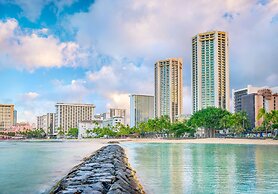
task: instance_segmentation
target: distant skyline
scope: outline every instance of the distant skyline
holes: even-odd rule
[[[96,105],[96,113],[107,111],[109,107],[125,108],[129,110],[129,94],[149,94],[154,95],[154,74],[153,70],[155,62],[161,59],[183,57],[183,113],[191,113],[191,38],[198,33],[214,30],[227,31],[229,36],[230,56],[230,89],[236,89],[243,88],[250,84],[254,86],[276,86],[278,82],[278,0],[243,0],[239,1],[227,0],[194,0],[190,1],[176,0],[140,0],[98,0],[94,1],[74,0],[0,0],[0,103],[15,104],[15,108],[18,112],[18,121],[37,121],[35,116],[55,111],[55,102],[75,102],[92,103]]]

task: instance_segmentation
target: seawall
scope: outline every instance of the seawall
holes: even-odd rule
[[[92,155],[79,165],[72,169],[70,173],[57,183],[50,192],[52,194],[77,194],[81,193],[88,194],[86,193],[95,194],[128,194],[126,193],[135,194],[143,194],[145,193],[142,187],[138,181],[136,177],[135,172],[130,166],[124,150],[121,146],[117,145],[108,145],[98,150]]]

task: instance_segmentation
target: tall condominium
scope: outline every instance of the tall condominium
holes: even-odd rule
[[[109,113],[110,111],[110,118],[117,117],[122,117],[124,121],[124,124],[126,124],[126,109],[112,108],[111,107]]]
[[[94,115],[94,110],[95,106],[92,104],[85,104],[67,103],[58,103],[54,106],[56,106],[55,122],[55,126],[56,130],[59,129],[63,131],[65,133],[67,133],[70,128],[77,128],[79,122],[87,120],[92,120]]]
[[[170,58],[165,60],[161,60],[155,63],[155,117],[159,117],[163,115],[168,115],[172,122],[176,120],[178,116],[182,114],[183,86],[183,77],[182,79],[183,71],[183,63],[181,58]]]
[[[14,123],[14,105],[6,104],[0,104],[0,130],[11,128]]]
[[[55,114],[53,113],[47,113],[46,115],[38,116],[37,119],[37,129],[42,129],[44,130],[46,134],[53,135],[58,132],[56,131],[55,130]]]
[[[229,110],[230,85],[229,76],[229,44],[228,35],[226,32],[218,31],[207,32],[198,34],[192,38],[192,106],[193,113],[204,108],[212,106],[221,108]]]
[[[139,122],[145,122],[149,119],[154,118],[154,96],[144,95],[137,95],[133,94],[131,95],[130,96],[130,126],[132,127],[136,126],[137,127]]]

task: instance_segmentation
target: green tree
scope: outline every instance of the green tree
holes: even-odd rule
[[[246,129],[250,128],[250,122],[249,120],[246,112],[237,112],[237,113],[225,115],[221,121],[223,127],[232,129],[233,132],[237,134],[240,134],[246,131]]]
[[[210,107],[203,109],[193,114],[189,120],[188,123],[189,126],[195,129],[199,128],[203,128],[205,131],[205,136],[208,137],[215,137],[215,131],[218,130],[223,129],[223,124],[221,121],[224,116],[231,114],[226,110],[224,110],[220,108],[213,107]]]
[[[68,131],[67,135],[77,138],[78,134],[78,128],[70,128]]]
[[[267,112],[264,108],[260,108],[262,109],[259,109],[257,117],[257,120],[261,119],[263,120],[262,122],[262,126],[264,129],[267,135],[268,130],[272,127],[271,126],[272,114]]]
[[[194,134],[196,130],[187,125],[187,121],[182,121],[184,122],[176,122],[171,125],[171,127],[170,132],[173,133],[176,138],[182,137],[185,133],[189,133],[191,137],[195,135]]]

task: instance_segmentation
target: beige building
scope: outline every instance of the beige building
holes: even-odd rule
[[[192,106],[193,113],[204,108],[213,106],[218,107],[229,110],[230,87],[229,68],[229,44],[228,33],[220,31],[212,31],[198,34],[192,38]]]
[[[58,133],[58,129],[60,129],[65,133],[67,133],[70,128],[78,128],[78,124],[82,121],[88,120],[92,120],[94,117],[94,110],[95,106],[92,104],[87,104],[67,103],[58,103],[54,106],[56,106],[55,123],[55,129]]]
[[[159,117],[163,115],[169,115],[171,122],[175,121],[178,116],[182,114],[183,88],[183,63],[181,58],[170,58],[165,60],[161,60],[155,63],[155,106],[155,117]]]
[[[8,129],[12,127],[14,123],[14,105],[8,104],[0,104],[0,130]]]

